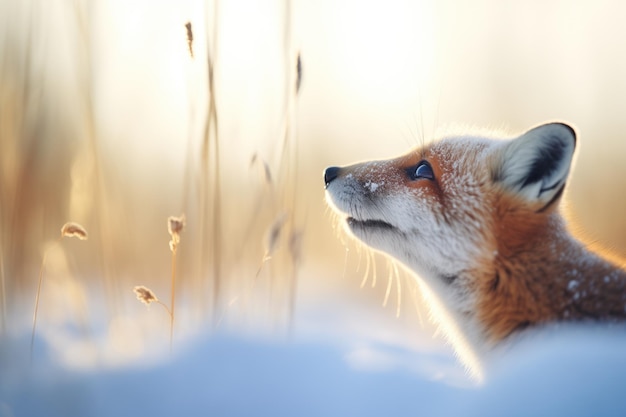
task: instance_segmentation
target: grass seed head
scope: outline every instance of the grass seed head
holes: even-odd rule
[[[147,305],[150,305],[151,302],[157,302],[159,301],[153,291],[148,288],[144,286],[135,286],[133,290],[137,297],[137,299]]]
[[[85,228],[79,224],[74,222],[67,222],[62,226],[61,233],[61,237],[75,237],[81,240],[87,240],[88,236],[87,232]]]
[[[250,167],[254,166],[257,162],[263,165],[262,166],[264,180],[267,184],[271,186],[272,184],[272,176],[271,169],[268,163],[263,159],[259,157],[257,153],[254,153],[251,159],[250,163]]]
[[[296,71],[296,95],[299,93],[302,81],[302,62],[300,53],[299,51],[297,56]]]
[[[288,218],[288,212],[282,211],[277,217],[272,224],[267,235],[266,248],[266,257],[271,257],[276,249],[282,233],[284,227]]]
[[[193,37],[192,26],[191,22],[187,22],[185,25],[187,38],[188,47],[191,59],[192,58],[194,58],[193,45]]]
[[[180,242],[180,234],[183,230],[185,226],[185,216],[184,214],[179,217],[171,216],[168,219],[168,232],[171,237],[169,244],[172,251],[176,250],[177,246]]]

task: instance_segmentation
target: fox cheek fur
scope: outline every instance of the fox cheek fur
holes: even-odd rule
[[[485,245],[485,222],[491,207],[482,208],[487,196],[483,187],[489,176],[482,171],[474,175],[460,173],[466,164],[458,163],[448,167],[438,161],[446,161],[443,148],[423,153],[417,150],[394,160],[368,162],[340,168],[332,167],[327,169],[324,176],[329,204],[339,213],[346,217],[345,225],[349,233],[372,248],[391,255],[421,275],[434,275],[446,281],[450,281],[458,277],[462,271],[470,270],[483,251],[480,247]],[[422,163],[428,158],[431,176],[416,179],[415,170],[423,174]],[[488,161],[476,158],[466,162],[484,166]]]

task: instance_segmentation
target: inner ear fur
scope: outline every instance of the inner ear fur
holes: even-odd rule
[[[576,143],[576,135],[573,128],[563,123],[549,123],[534,128],[507,143],[496,156],[492,170],[492,177],[495,182],[499,183],[509,191],[531,204],[536,204],[540,206],[540,210],[544,210],[558,200],[562,194],[568,177],[571,166]]]

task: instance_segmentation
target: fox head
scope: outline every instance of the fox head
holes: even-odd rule
[[[395,159],[365,162],[343,167],[328,167],[324,173],[327,201],[339,216],[350,234],[365,244],[398,260],[422,278],[455,317],[488,338],[506,336],[489,334],[480,324],[479,298],[485,288],[505,285],[498,271],[505,267],[508,260],[546,244],[546,234],[560,228],[561,219],[555,212],[567,180],[577,139],[574,130],[566,124],[551,123],[536,127],[513,139],[499,140],[473,136],[448,137],[414,150]]]

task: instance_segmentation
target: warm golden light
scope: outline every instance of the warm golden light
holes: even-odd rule
[[[566,196],[580,227],[621,254],[626,253],[626,201],[622,195],[625,120],[622,114],[626,52],[621,3],[460,1],[271,1],[235,0],[212,2],[117,1],[71,2],[63,7],[32,1],[0,2],[0,267],[3,334],[29,332],[30,302],[35,294],[41,254],[64,221],[74,218],[89,231],[89,240],[51,247],[41,308],[51,314],[36,325],[53,358],[82,367],[127,363],[142,357],[167,356],[168,333],[176,304],[176,332],[182,342],[201,330],[230,326],[248,328],[315,328],[298,315],[302,305],[318,313],[332,303],[340,306],[348,327],[361,337],[366,333],[352,307],[378,315],[372,337],[391,337],[383,331],[389,325],[416,350],[446,352],[443,344],[429,339],[430,329],[420,328],[408,285],[393,295],[383,279],[359,292],[359,283],[387,276],[384,264],[350,253],[335,235],[323,202],[322,168],[400,154],[449,124],[504,128],[517,132],[547,120],[564,119],[578,127],[578,159]],[[171,301],[171,315],[150,313],[133,298],[132,288],[143,283],[167,300],[175,280],[177,289]],[[186,213],[184,239],[174,260],[171,253],[165,221],[171,213]],[[209,51],[213,68],[216,123],[209,123]],[[381,359],[365,349],[356,361]],[[298,55],[301,59],[301,86],[295,88]],[[82,325],[79,337],[66,328]],[[403,331],[397,320],[411,324]],[[191,44],[187,22],[194,31]]]

